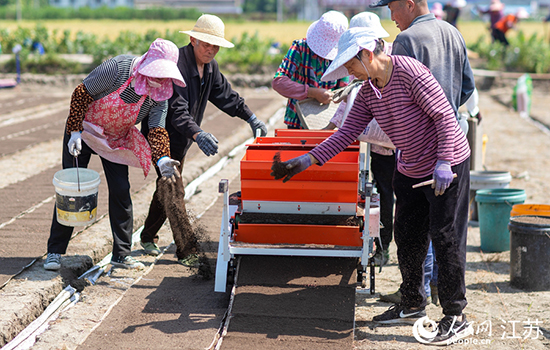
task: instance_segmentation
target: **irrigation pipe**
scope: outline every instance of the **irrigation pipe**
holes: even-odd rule
[[[76,293],[76,289],[69,285],[61,292],[45,310],[42,314],[6,345],[1,350],[12,350],[18,348],[25,340],[34,335],[36,338],[36,331],[56,313],[60,309],[70,303],[70,298]],[[33,339],[31,345],[27,344],[29,347],[33,345],[35,339]]]

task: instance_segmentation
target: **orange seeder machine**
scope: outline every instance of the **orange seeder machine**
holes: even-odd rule
[[[372,184],[368,182],[368,152],[361,152],[357,141],[322,166],[312,166],[285,183],[270,176],[275,153],[280,152],[281,160],[285,161],[306,153],[331,135],[335,131],[321,130],[299,130],[277,129],[274,137],[257,137],[252,144],[247,145],[246,152],[240,163],[241,191],[230,196],[228,192],[228,180],[222,180],[219,185],[219,192],[225,194],[216,271],[215,292],[225,292],[228,281],[233,278],[236,256],[243,255],[309,256],[316,257],[353,257],[361,259],[358,265],[358,281],[366,288],[366,269],[370,266],[370,292],[374,294],[374,265],[372,257],[374,248],[374,238],[379,236],[379,209],[373,201]],[[364,208],[371,208],[366,216]]]

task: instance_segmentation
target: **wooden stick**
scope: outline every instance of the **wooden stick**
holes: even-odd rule
[[[430,180],[429,180],[413,185],[412,188],[416,188],[421,187],[426,185],[430,185],[434,183],[434,180],[432,179]],[[457,174],[455,172],[453,175],[453,178],[456,178],[457,176]]]

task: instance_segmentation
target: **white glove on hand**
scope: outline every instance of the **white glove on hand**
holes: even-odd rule
[[[71,136],[69,141],[68,144],[69,153],[76,157],[77,156],[79,155],[82,149],[82,145],[81,132],[77,131],[73,131],[72,133],[71,131]]]
[[[180,165],[180,162],[176,160],[172,159],[167,156],[163,156],[165,157],[162,157],[158,160],[157,165],[158,166],[162,176],[165,177],[170,177],[174,176],[178,172],[176,167]]]

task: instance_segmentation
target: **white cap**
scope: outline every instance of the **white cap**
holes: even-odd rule
[[[382,26],[379,17],[375,13],[366,11],[355,15],[351,18],[350,23],[350,28],[357,27],[369,28],[370,29],[377,33],[378,38],[382,38],[391,36],[387,32]]]
[[[376,46],[376,42],[378,38],[377,33],[370,29],[359,27],[351,28],[343,33],[338,43],[338,52],[334,60],[321,78],[322,81],[333,81],[350,75],[344,65],[345,64],[352,59],[363,49],[373,51]]]

